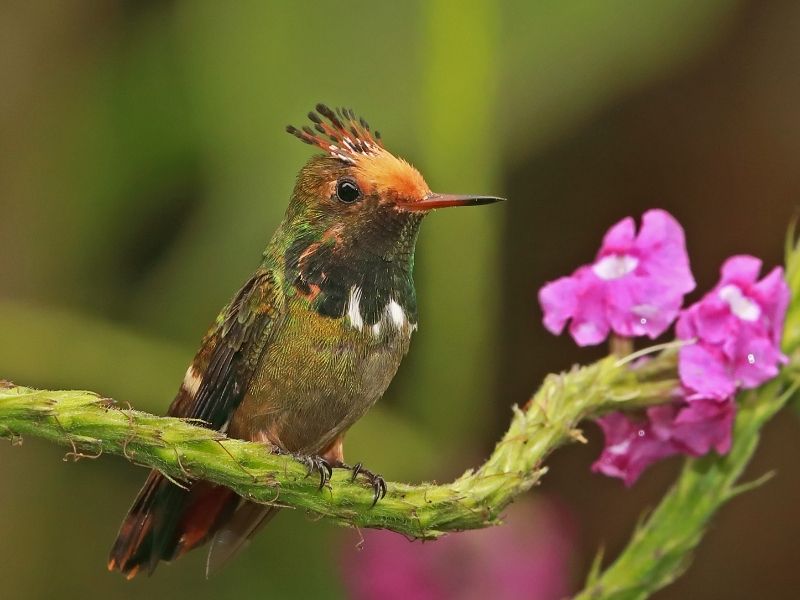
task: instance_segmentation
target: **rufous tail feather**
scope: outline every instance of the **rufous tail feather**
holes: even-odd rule
[[[240,498],[229,489],[204,482],[196,482],[188,489],[180,488],[155,470],[149,476],[123,523],[110,553],[108,565],[109,570],[118,570],[130,579],[143,570],[151,575],[160,561],[169,561],[206,542],[232,515]]]

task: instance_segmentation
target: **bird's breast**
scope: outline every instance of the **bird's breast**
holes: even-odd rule
[[[240,408],[236,426],[241,430],[236,436],[257,439],[265,434],[288,450],[315,452],[361,417],[380,397],[389,385],[409,347],[411,335],[417,326],[399,300],[391,299],[387,301],[379,320],[370,325],[365,322],[359,310],[359,291],[351,290],[345,313],[341,318],[325,317],[303,305],[302,301],[290,302],[283,326],[265,352],[255,378]]]

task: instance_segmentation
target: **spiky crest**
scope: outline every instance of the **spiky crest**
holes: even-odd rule
[[[363,177],[362,183],[369,189],[383,193],[388,191],[409,199],[421,198],[431,192],[420,173],[406,161],[394,155],[384,148],[378,131],[372,131],[364,118],[357,117],[352,109],[339,108],[331,109],[323,104],[317,104],[316,112],[312,111],[307,115],[315,127],[305,126],[301,129],[287,125],[287,131],[305,143],[318,147],[331,156],[355,168],[355,173]]]
[[[344,108],[338,108],[332,109],[321,103],[316,105],[316,111],[308,112],[308,118],[313,122],[313,129],[309,126],[304,126],[300,129],[290,125],[285,130],[307,144],[314,145],[338,159],[350,164],[356,164],[362,157],[374,157],[381,153],[386,152],[381,141],[379,132],[371,130],[365,119],[356,116],[352,109]]]

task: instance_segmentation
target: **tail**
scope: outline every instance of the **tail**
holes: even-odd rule
[[[110,554],[108,565],[109,570],[120,570],[129,580],[143,569],[151,575],[160,561],[170,561],[204,543],[230,519],[241,499],[229,489],[204,482],[196,482],[187,490],[172,483],[157,471],[152,471],[123,522]]]
[[[218,529],[211,542],[206,565],[206,577],[210,576],[226,564],[248,545],[251,538],[278,513],[279,508],[256,503],[241,499],[232,517]]]

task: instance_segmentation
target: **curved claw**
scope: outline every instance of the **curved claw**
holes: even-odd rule
[[[332,466],[327,460],[319,456],[293,454],[292,456],[297,460],[303,463],[307,468],[306,478],[310,476],[315,472],[318,472],[320,478],[319,489],[321,490],[330,480],[332,476]]]
[[[373,475],[372,483],[373,491],[373,501],[371,506],[373,507],[377,504],[378,500],[384,498],[387,492],[387,489],[385,481],[380,475]]]
[[[318,456],[315,456],[310,459],[312,466],[309,472],[309,476],[315,470],[319,472],[320,480],[319,489],[321,490],[330,479],[332,475],[332,467],[325,459]]]
[[[326,460],[322,458],[319,458],[320,474],[321,478],[320,489],[322,489],[327,482],[331,479],[333,472],[331,464]]]
[[[363,474],[367,479],[373,488],[373,501],[371,506],[374,507],[378,501],[386,496],[387,488],[385,481],[380,475],[377,475],[366,469],[362,465],[362,463],[356,463],[352,468],[353,473],[350,481],[355,481],[355,480],[359,474]]]

